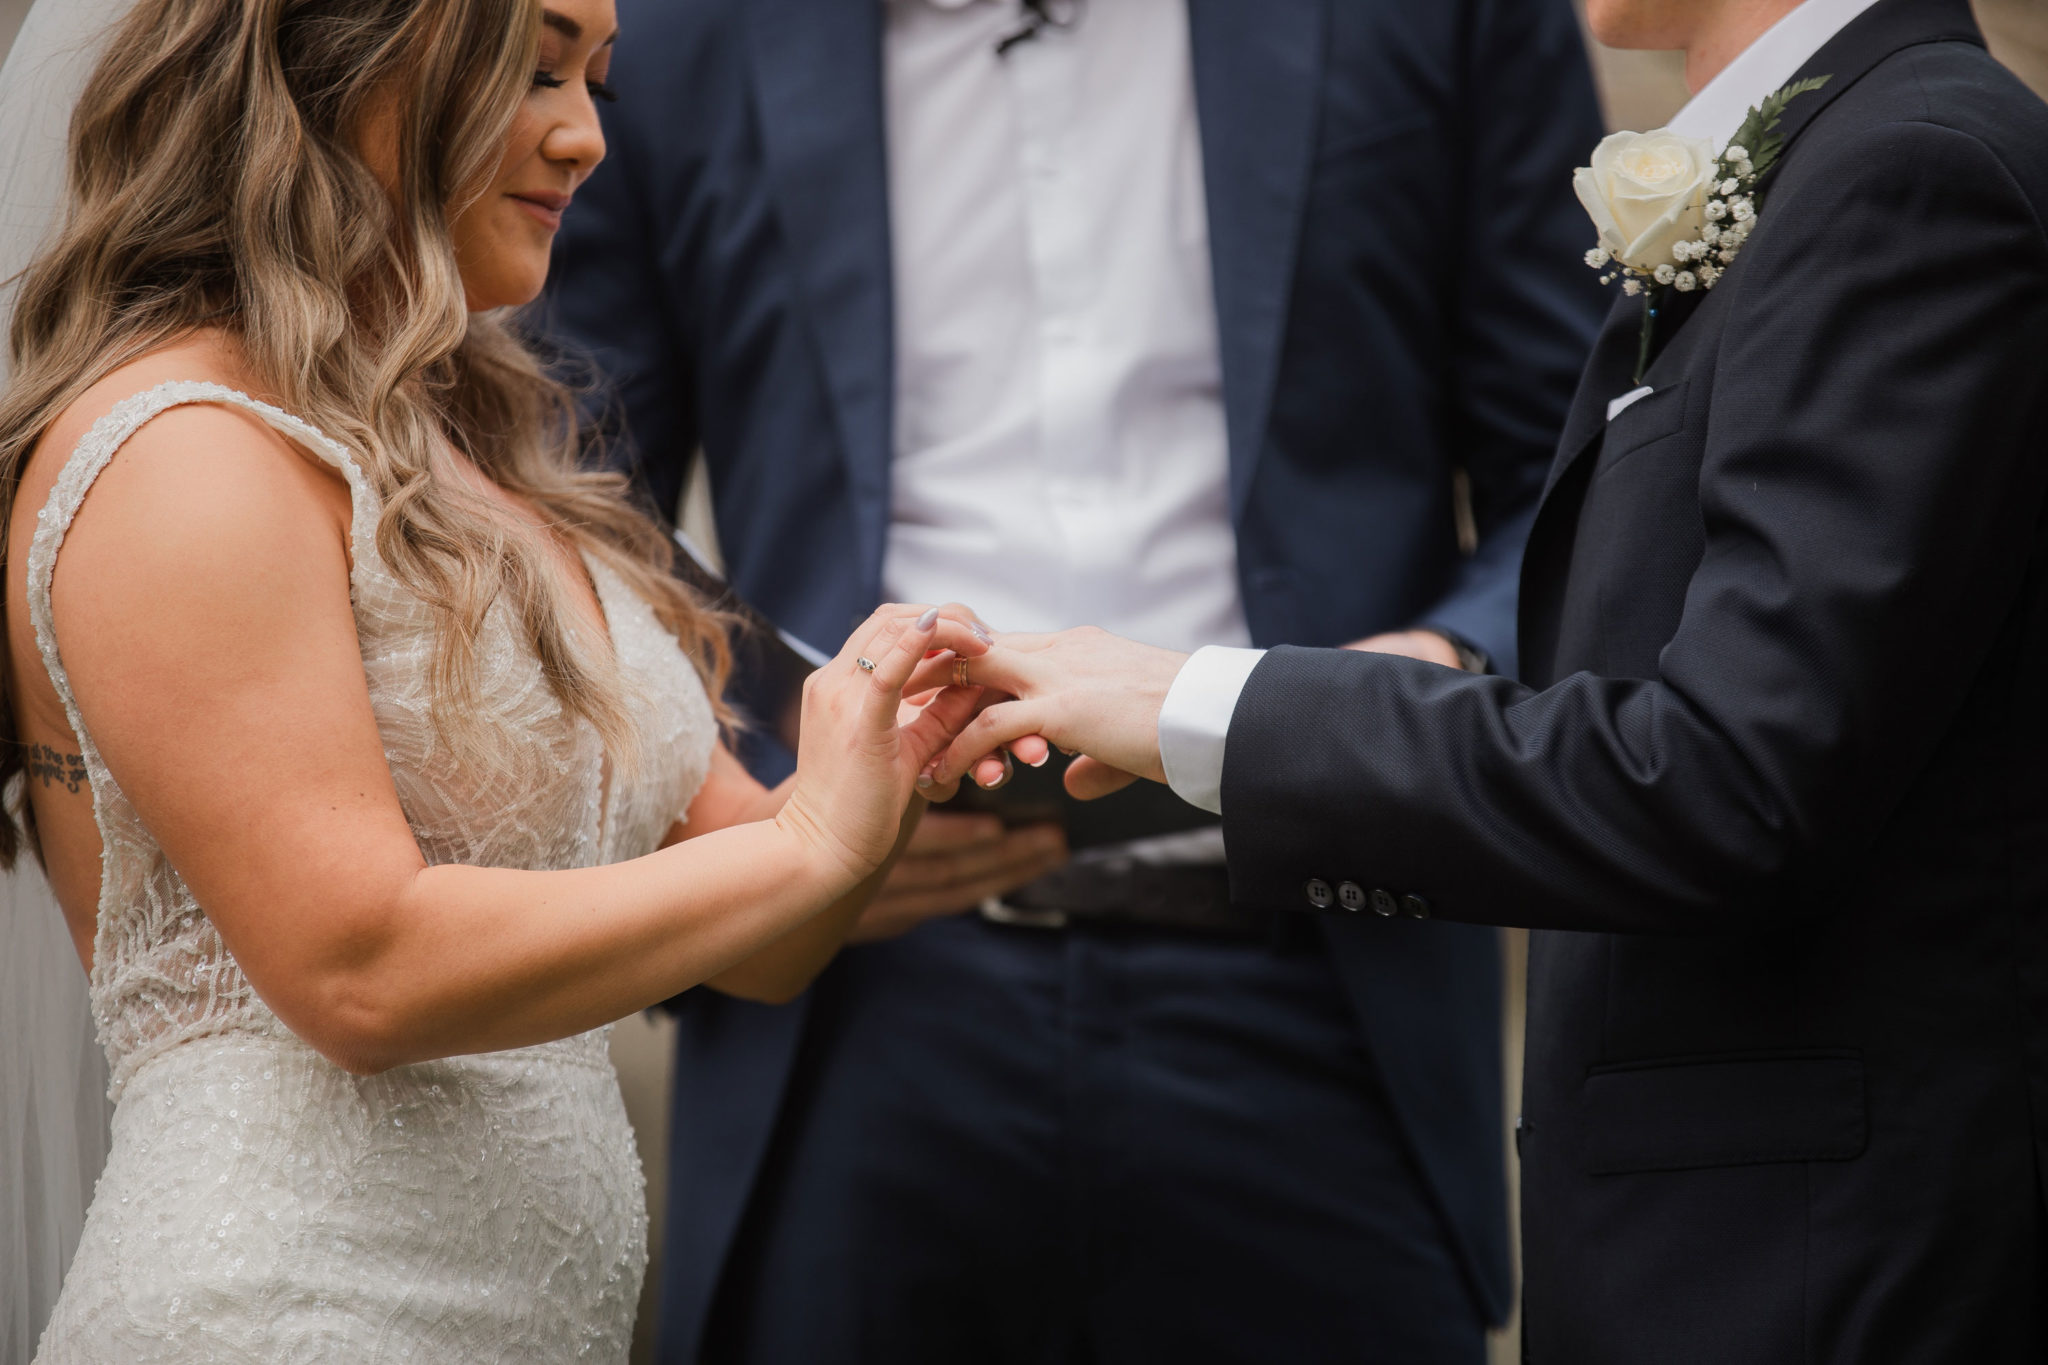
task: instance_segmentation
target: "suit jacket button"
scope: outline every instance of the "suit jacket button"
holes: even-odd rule
[[[1356,913],[1364,909],[1366,902],[1366,894],[1360,886],[1353,882],[1347,881],[1340,884],[1338,891],[1338,900],[1345,910]]]
[[[1312,879],[1306,885],[1306,893],[1309,903],[1317,909],[1328,909],[1335,899],[1329,883],[1321,879]]]
[[[1391,893],[1383,889],[1375,889],[1372,893],[1372,907],[1375,913],[1383,917],[1394,917],[1398,912],[1398,903]]]
[[[1429,901],[1419,894],[1409,894],[1401,900],[1402,913],[1409,917],[1420,920],[1431,918],[1431,907]]]

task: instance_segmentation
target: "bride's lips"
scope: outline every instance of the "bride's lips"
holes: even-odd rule
[[[563,214],[571,202],[571,195],[545,191],[515,192],[507,195],[524,211],[549,230],[554,231],[559,229]]]

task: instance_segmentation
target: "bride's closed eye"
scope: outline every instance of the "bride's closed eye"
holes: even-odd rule
[[[586,87],[593,98],[609,103],[616,103],[619,97],[617,91],[608,84],[597,81],[588,81]],[[535,87],[549,90],[562,88],[569,84],[566,80],[549,72],[541,71],[535,73],[534,82]]]

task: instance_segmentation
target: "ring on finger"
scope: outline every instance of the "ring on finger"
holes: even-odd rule
[[[953,673],[954,686],[966,687],[971,685],[969,679],[969,660],[963,656],[956,658]]]
[[[856,666],[863,671],[871,674],[875,672],[878,665],[872,660],[862,655],[855,660]]]

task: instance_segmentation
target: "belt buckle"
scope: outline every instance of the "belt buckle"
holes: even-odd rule
[[[1034,909],[1011,906],[998,895],[983,899],[978,908],[978,914],[986,922],[1003,926],[1039,930],[1056,930],[1065,928],[1070,920],[1066,911],[1055,909]]]

